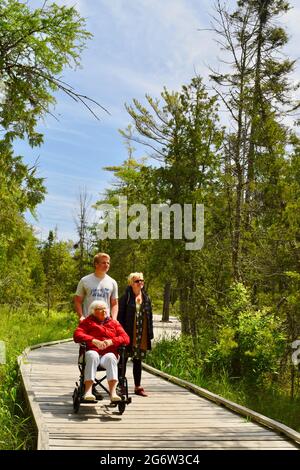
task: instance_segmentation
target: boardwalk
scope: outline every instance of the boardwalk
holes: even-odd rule
[[[21,364],[22,376],[40,432],[38,447],[51,450],[68,449],[80,450],[89,449],[192,449],[196,450],[207,449],[296,449],[296,445],[284,437],[271,430],[267,429],[186,390],[147,372],[143,372],[143,384],[150,396],[146,398],[132,394],[132,371],[129,363],[127,375],[132,402],[126,409],[123,415],[119,415],[116,408],[110,408],[107,398],[95,404],[82,404],[78,414],[73,414],[72,401],[72,392],[78,376],[77,361],[78,346],[71,342],[64,342],[31,350]],[[172,335],[174,328],[169,327],[169,331]]]

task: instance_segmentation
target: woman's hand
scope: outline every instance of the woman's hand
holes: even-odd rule
[[[101,341],[97,339],[94,338],[92,341],[92,342],[99,350],[103,350],[112,345],[113,343],[111,339],[109,339]]]

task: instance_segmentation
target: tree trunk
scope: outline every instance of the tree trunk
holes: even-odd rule
[[[182,331],[183,334],[190,334],[189,323],[189,313],[188,309],[189,299],[187,295],[187,291],[184,289],[180,289],[180,315]]]
[[[262,56],[261,58],[263,39],[262,35],[263,33],[263,28],[266,22],[266,5],[261,8],[259,19],[259,27],[257,37],[257,46],[255,70],[254,90],[253,95],[253,102],[251,114],[251,127],[249,141],[249,150],[247,160],[247,174],[246,181],[245,204],[246,211],[245,216],[245,230],[249,232],[251,220],[251,207],[250,207],[253,190],[255,161],[255,139],[257,123],[256,119],[257,115],[260,111],[259,108],[263,107],[263,101],[261,89],[261,78]]]
[[[238,282],[241,278],[240,269],[240,251],[241,229],[241,223],[242,201],[242,182],[241,184],[242,177],[241,172],[238,176],[238,182],[236,192],[236,202],[235,213],[234,226],[233,241],[232,260],[234,280]]]
[[[162,321],[164,322],[168,322],[169,320],[170,301],[171,287],[171,283],[169,282],[167,282],[164,287],[164,299],[162,317]]]

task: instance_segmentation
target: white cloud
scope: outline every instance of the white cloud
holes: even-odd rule
[[[97,3],[105,8],[98,10],[97,21],[100,17],[100,30],[95,36],[95,41],[103,43],[106,35],[104,22],[101,17],[105,11],[105,21],[109,20],[111,35],[109,44],[105,43],[108,55],[113,52],[110,57],[110,62],[119,66],[125,64],[139,75],[139,71],[143,70],[143,73],[149,77],[149,82],[164,84],[186,81],[187,76],[192,76],[194,66],[203,68],[203,62],[212,56],[214,48],[210,32],[199,32],[198,29],[204,26],[198,5],[196,9],[191,1],[177,0],[159,0],[119,1],[103,0]],[[103,51],[99,43],[99,52]],[[101,53],[98,60],[101,64]]]
[[[300,8],[299,4],[297,5],[295,0],[291,0],[290,3],[292,7],[290,11],[286,15],[282,17],[280,23],[284,26],[286,26],[287,31],[289,38],[289,42],[286,48],[287,53],[295,58],[299,58],[300,28],[299,30],[300,16]]]

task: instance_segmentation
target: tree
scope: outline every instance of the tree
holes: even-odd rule
[[[134,136],[124,133],[128,138],[146,146],[151,149],[153,158],[161,162],[161,166],[151,169],[152,176],[147,180],[154,189],[152,193],[152,203],[180,204],[182,208],[184,204],[212,203],[213,197],[213,188],[218,188],[219,169],[220,165],[219,150],[222,140],[222,131],[217,128],[218,119],[216,97],[209,97],[200,77],[196,77],[178,92],[168,92],[165,88],[161,95],[163,103],[146,95],[148,108],[144,106],[135,99],[132,106],[125,106],[133,120],[136,132]],[[196,320],[198,313],[199,299],[194,297],[199,280],[195,275],[196,271],[195,266],[197,256],[192,252],[185,249],[186,239],[178,240],[173,238],[169,240],[162,240],[157,244],[152,244],[152,259],[154,264],[157,259],[156,271],[167,274],[166,279],[174,278],[176,287],[179,291],[181,318],[184,332],[194,332]],[[195,308],[194,314],[191,311],[191,303]],[[161,262],[163,258],[163,267]]]
[[[37,123],[40,118],[51,112],[51,107],[55,102],[54,93],[60,89],[76,101],[81,102],[93,112],[89,105],[92,100],[78,93],[69,85],[62,81],[60,75],[66,67],[77,67],[80,63],[80,55],[87,41],[92,35],[85,30],[85,21],[73,7],[59,6],[55,4],[48,5],[46,0],[41,8],[31,10],[27,3],[14,0],[0,0],[0,160],[0,190],[1,194],[0,205],[0,275],[4,291],[2,298],[12,302],[10,291],[15,285],[15,296],[19,299],[19,290],[16,286],[17,273],[24,270],[22,263],[26,259],[28,270],[27,274],[22,276],[22,287],[27,296],[36,292],[30,280],[33,274],[28,251],[31,246],[33,259],[35,259],[36,243],[32,231],[27,225],[24,219],[24,214],[27,209],[34,213],[34,209],[43,199],[46,191],[43,180],[37,176],[37,163],[31,166],[23,164],[22,156],[14,156],[13,143],[15,139],[27,139],[31,147],[39,145],[43,142],[43,135],[37,131]],[[40,265],[37,260],[34,276],[39,277]],[[11,286],[7,291],[6,286]]]
[[[90,260],[92,247],[91,246],[90,233],[88,229],[90,222],[90,213],[89,209],[90,207],[91,199],[88,195],[85,187],[80,192],[78,198],[79,207],[78,209],[78,213],[76,214],[75,223],[79,241],[73,246],[77,251],[74,257],[78,263],[79,278],[82,278],[87,272],[90,268]]]
[[[23,215],[26,209],[33,211],[35,207],[43,198],[45,190],[42,178],[36,177],[36,167],[31,168],[24,164],[20,156],[14,156],[11,148],[0,141],[0,192],[1,196],[0,201],[0,289],[2,301],[15,304],[39,298],[43,290],[43,275],[35,238],[32,230],[26,223]],[[32,282],[32,275],[37,282]]]
[[[16,194],[18,209],[22,214],[28,207],[31,211],[43,198],[45,191],[42,178],[36,178],[36,165],[30,168],[22,163],[22,156],[14,157],[12,144],[15,138],[27,139],[31,146],[40,145],[43,141],[43,135],[37,131],[37,123],[40,118],[51,112],[50,108],[55,102],[54,93],[59,90],[63,91],[76,101],[80,101],[88,107],[88,98],[77,93],[72,87],[61,80],[60,75],[65,67],[75,67],[80,65],[80,56],[86,41],[92,35],[85,30],[85,21],[73,7],[59,6],[55,4],[48,5],[46,0],[42,7],[31,11],[27,4],[14,0],[0,0],[0,85],[1,89],[0,112],[0,128],[1,134],[0,145],[2,186],[9,183],[13,173],[13,178],[17,180],[18,188],[7,187],[12,197]]]
[[[13,231],[10,231],[10,226],[0,226],[0,295],[1,299],[0,303],[10,304],[11,308],[25,304],[38,303],[43,299],[45,276],[38,248],[38,244],[31,228],[27,225],[22,217],[12,213],[14,219],[10,222],[13,226]]]
[[[42,7],[31,11],[27,4],[14,0],[0,0],[0,68],[1,76],[0,80],[4,97],[0,106],[0,125],[6,142],[10,142],[16,138],[27,138],[31,146],[42,144],[43,136],[36,129],[37,122],[44,115],[50,112],[50,106],[55,103],[54,92],[60,89],[76,101],[80,101],[92,111],[88,104],[90,99],[76,92],[72,87],[61,80],[60,75],[65,67],[75,67],[80,65],[80,55],[85,45],[86,40],[90,38],[91,34],[85,30],[85,21],[78,13],[74,7],[59,6],[54,3],[48,6],[46,0]]]
[[[232,262],[235,281],[241,279],[247,260],[242,255],[247,255],[247,244],[256,214],[278,208],[281,198],[275,188],[279,178],[281,166],[290,135],[282,122],[282,117],[299,106],[291,98],[291,92],[296,88],[288,79],[289,74],[293,69],[295,61],[281,58],[279,53],[288,40],[285,30],[274,22],[280,14],[288,12],[289,2],[282,0],[238,0],[236,12],[230,13],[227,7],[217,1],[217,16],[214,20],[215,30],[218,35],[218,41],[223,49],[228,53],[231,69],[222,73],[213,71],[211,77],[216,84],[215,88],[228,111],[231,119],[231,126],[228,132],[225,154],[225,162],[227,170],[234,180],[234,190],[228,188],[230,205],[228,209],[232,227],[231,235],[232,243]]]
[[[116,212],[116,221],[118,226],[119,216],[119,197],[126,197],[128,206],[140,201],[143,194],[143,203],[145,202],[144,197],[148,200],[147,196],[149,192],[149,178],[145,177],[144,171],[146,171],[145,158],[139,161],[134,158],[134,150],[129,140],[125,137],[125,144],[128,154],[128,158],[124,161],[122,165],[103,167],[115,176],[111,187],[106,190],[102,199],[96,202],[95,207],[98,211],[102,204],[108,204],[115,208]],[[93,231],[98,251],[109,252],[112,260],[111,272],[114,278],[118,279],[119,285],[125,288],[128,274],[134,272],[143,270],[147,280],[147,287],[150,280],[148,273],[146,259],[146,252],[149,242],[148,240],[117,239],[112,239],[98,240],[94,229]],[[105,223],[101,218],[105,219],[106,213],[100,215],[100,224]],[[129,125],[127,132],[131,133],[131,129]],[[120,233],[116,233],[117,237]]]
[[[50,230],[47,241],[43,242],[40,248],[40,252],[44,268],[46,284],[44,294],[46,298],[46,303],[48,311],[52,308],[58,308],[62,305],[71,305],[71,300],[76,287],[77,280],[76,271],[76,264],[71,255],[71,244],[69,243],[57,240],[57,235],[55,231]]]
[[[227,210],[231,221],[231,243],[233,274],[236,281],[240,279],[252,288],[252,302],[254,310],[271,308],[284,325],[288,335],[285,354],[281,358],[282,366],[281,375],[284,385],[288,383],[287,363],[290,359],[290,343],[296,336],[299,329],[299,317],[296,313],[299,299],[295,293],[295,284],[291,280],[299,268],[299,162],[299,140],[285,118],[292,115],[299,107],[299,102],[293,98],[293,92],[300,86],[292,82],[290,75],[296,62],[280,53],[288,41],[288,34],[278,23],[278,18],[289,10],[289,2],[282,0],[239,0],[235,11],[231,12],[224,4],[217,2],[217,16],[214,23],[220,44],[227,53],[226,61],[230,60],[230,68],[220,73],[213,71],[211,77],[215,83],[215,88],[228,111],[230,117],[224,154],[224,160],[227,176],[224,181],[228,196]],[[292,391],[294,382],[293,366],[290,373]]]

